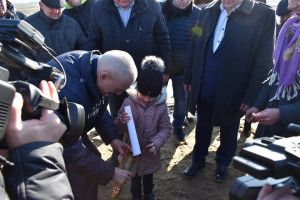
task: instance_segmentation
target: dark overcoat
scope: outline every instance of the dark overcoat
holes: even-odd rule
[[[63,153],[70,181],[74,195],[76,199],[96,199],[98,184],[105,185],[112,180],[115,172],[114,166],[109,164],[102,160],[99,152],[89,139],[86,133],[94,127],[100,135],[102,139],[107,145],[115,139],[119,139],[119,136],[114,126],[113,120],[110,115],[107,109],[109,98],[109,96],[102,96],[97,88],[96,79],[96,68],[92,63],[92,58],[96,56],[100,53],[96,51],[90,52],[77,50],[65,53],[57,57],[57,58],[65,69],[67,81],[65,87],[61,89],[59,96],[60,98],[67,97],[68,101],[80,104],[85,108],[85,126],[81,138],[75,145],[64,145],[64,151]],[[55,67],[61,71],[61,68],[56,61],[52,60],[48,62],[48,64]]]
[[[237,120],[244,114],[240,110],[241,102],[252,106],[261,86],[273,64],[272,57],[274,46],[275,15],[274,10],[263,4],[256,3],[252,0],[244,0],[241,4],[228,18],[223,40],[223,51],[216,92],[214,103],[213,117],[212,121],[214,125],[225,125]],[[215,28],[220,14],[220,0],[209,4],[201,10],[194,36],[191,43],[187,66],[185,70],[184,79],[184,83],[191,85],[191,96],[189,108],[192,113],[195,113],[196,106],[199,96],[203,77],[205,53],[209,38],[213,37]]]
[[[59,55],[73,50],[82,49],[87,42],[87,39],[77,21],[72,18],[68,16],[63,14],[56,20],[51,19],[44,14],[42,10],[26,18],[25,20],[41,33],[45,39],[45,44],[53,50],[55,51],[56,55]],[[36,54],[33,59],[39,62],[47,62],[53,58],[42,48],[34,48]]]
[[[161,10],[160,6],[156,0],[135,0],[133,5],[128,23],[125,28],[117,8],[113,0],[102,0],[100,1],[96,1],[93,5],[90,18],[88,49],[91,50],[99,50],[103,53],[112,50],[122,50],[128,52],[133,58],[139,70],[143,58],[148,55],[155,55],[162,58],[168,66],[170,62],[170,52],[171,48],[169,35]]]

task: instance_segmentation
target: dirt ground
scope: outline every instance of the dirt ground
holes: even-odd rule
[[[162,167],[160,171],[154,175],[154,194],[158,200],[183,200],[187,199],[194,200],[205,200],[209,199],[216,200],[224,200],[229,199],[229,192],[232,185],[236,178],[245,174],[233,167],[232,164],[229,166],[230,174],[227,181],[224,183],[219,183],[215,182],[214,174],[216,168],[215,157],[217,148],[219,145],[219,130],[216,126],[213,131],[212,143],[209,148],[209,154],[206,159],[206,164],[205,168],[199,171],[196,176],[191,179],[184,178],[183,171],[191,164],[191,157],[194,143],[196,121],[183,129],[188,136],[184,142],[179,141],[173,133],[161,150],[162,158]],[[111,147],[107,147],[102,141],[99,136],[94,137],[92,134],[91,137],[94,143],[98,148],[102,155],[103,159],[108,161],[112,153]],[[99,186],[98,200],[109,200],[109,193],[112,187],[112,182],[106,186]],[[130,187],[130,183],[124,186],[124,187],[122,192],[118,199],[123,200],[127,200],[131,199]],[[241,122],[238,141],[238,149],[236,155],[238,155],[239,149],[243,148],[246,138],[240,134],[243,128],[244,118]],[[174,107],[172,95],[170,93],[168,100],[168,106],[171,120],[172,122],[173,105]],[[253,135],[246,140],[252,140]],[[252,128],[252,132],[254,132],[256,128]]]

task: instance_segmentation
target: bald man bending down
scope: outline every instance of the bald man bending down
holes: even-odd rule
[[[131,176],[131,172],[114,167],[102,160],[100,153],[87,136],[87,132],[94,128],[100,135],[105,144],[109,144],[121,154],[127,153],[132,150],[128,145],[119,140],[113,121],[107,110],[108,103],[110,94],[114,93],[118,95],[128,88],[135,80],[137,76],[137,69],[131,56],[127,53],[123,51],[114,50],[109,51],[102,55],[97,51],[88,52],[86,51],[72,51],[61,55],[57,57],[63,66],[66,72],[67,82],[65,86],[59,94],[61,99],[66,96],[68,101],[80,104],[85,108],[85,127],[81,137],[75,145],[70,146],[64,145],[64,155],[68,176],[71,184],[75,199],[81,199],[96,200],[98,184],[105,185],[112,180],[120,184],[125,184]],[[62,70],[53,59],[47,63]]]

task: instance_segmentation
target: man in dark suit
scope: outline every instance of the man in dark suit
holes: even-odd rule
[[[261,83],[267,76],[268,71],[272,68],[272,54],[274,45],[275,13],[269,6],[249,0],[220,0],[209,4],[201,10],[200,18],[197,24],[199,31],[196,31],[192,40],[188,61],[184,76],[184,84],[185,90],[191,91],[191,96],[189,109],[194,114],[197,104],[197,111],[198,119],[196,131],[196,142],[193,150],[192,165],[185,170],[184,174],[188,177],[194,176],[198,170],[204,167],[205,163],[205,157],[208,153],[208,149],[211,139],[213,126],[220,126],[220,145],[216,153],[217,170],[215,176],[217,182],[224,182],[228,175],[228,166],[236,152],[237,140],[237,134],[239,126],[240,117],[243,116],[245,111],[251,107],[261,87]]]

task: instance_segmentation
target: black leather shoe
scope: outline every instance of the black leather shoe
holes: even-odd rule
[[[225,182],[228,176],[228,168],[225,166],[220,166],[222,165],[218,166],[217,165],[217,169],[215,175],[216,182],[222,183]]]
[[[185,133],[183,132],[182,128],[175,128],[174,126],[173,131],[173,133],[176,134],[177,138],[182,141],[184,141],[186,137]]]
[[[190,178],[192,178],[195,174],[196,176],[197,171],[204,168],[205,167],[205,163],[199,164],[197,164],[193,163],[192,165],[187,168],[184,172],[185,177]]]

